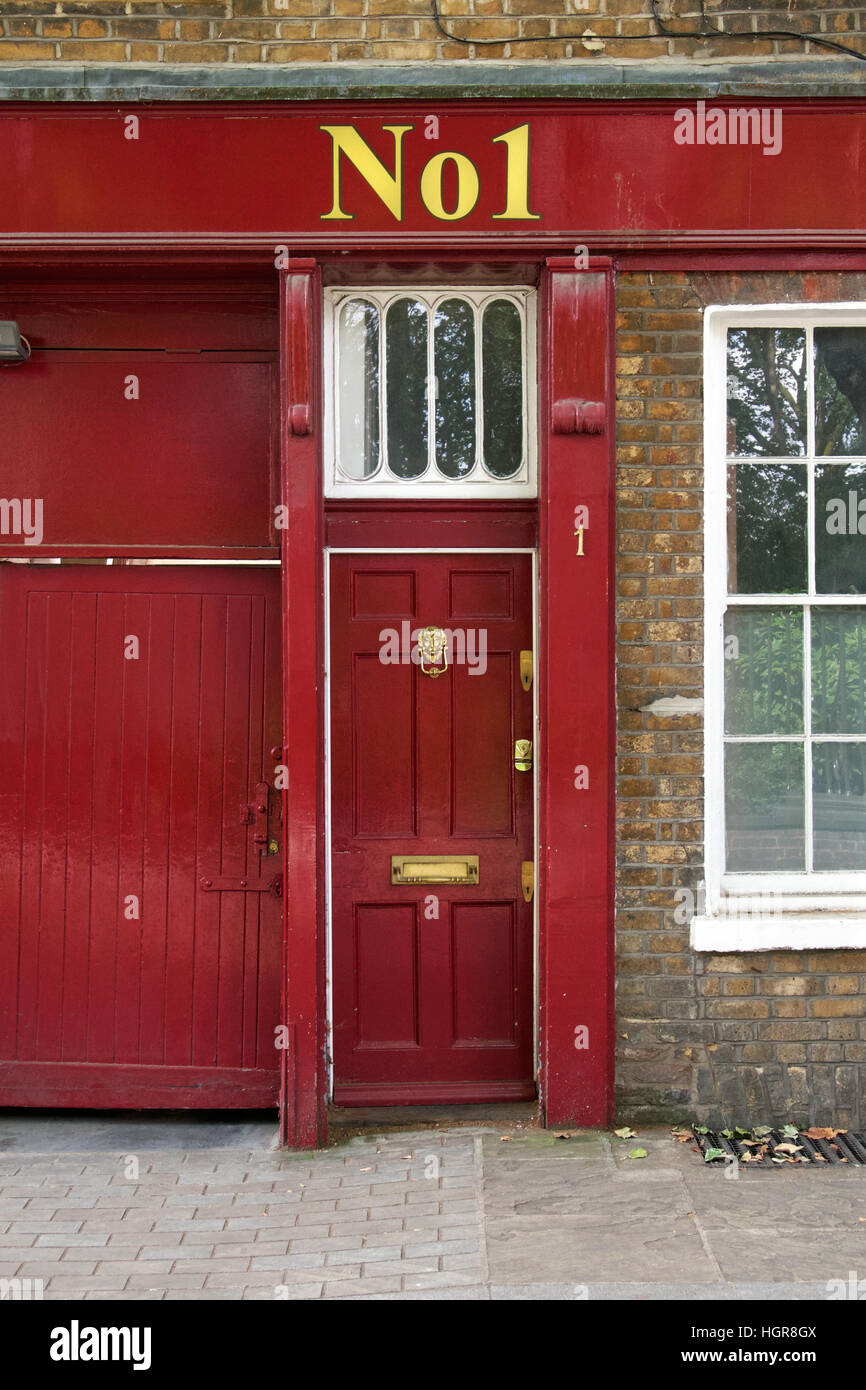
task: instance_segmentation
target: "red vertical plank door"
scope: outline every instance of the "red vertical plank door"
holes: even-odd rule
[[[281,829],[276,795],[257,814],[255,789],[274,768],[269,749],[280,740],[279,575],[266,569],[20,567],[0,566],[0,646],[6,660],[0,694],[0,945],[5,980],[0,1018],[0,1105],[243,1107],[274,1105],[277,1101],[281,918],[277,886]]]

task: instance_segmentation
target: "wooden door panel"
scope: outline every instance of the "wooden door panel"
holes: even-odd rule
[[[354,919],[355,997],[352,1002],[356,1024],[355,1047],[375,1049],[417,1047],[419,1043],[418,1007],[419,977],[417,912],[414,904],[358,903],[355,907]]]
[[[529,556],[459,554],[333,555],[331,569],[332,926],[335,1100],[347,1104],[490,1099],[532,1095],[532,910],[520,891],[520,862],[533,857],[533,776],[514,772],[514,738],[532,736],[532,696],[520,685],[518,653],[532,645],[531,566]],[[480,882],[476,885],[391,883],[391,856],[421,854],[479,854]],[[436,677],[425,676],[405,644],[406,636],[431,623],[451,632],[452,650],[447,671]],[[387,632],[401,635],[400,656],[382,660]]]
[[[520,959],[519,925],[513,901],[501,903],[459,903],[452,906],[452,941],[453,1045],[475,1047],[481,1038],[501,1048],[514,1048],[519,1042],[518,1013],[527,1000],[520,997],[521,970],[527,963]]]
[[[410,668],[383,666],[375,653],[356,653],[353,661],[350,706],[353,729],[352,747],[353,751],[352,769],[355,791],[354,833],[356,838],[412,835],[416,833],[415,760],[416,741],[415,694]]]
[[[488,567],[469,570],[454,569],[449,576],[449,617],[455,620],[475,620],[483,618],[509,619],[513,617],[513,576],[511,572],[495,568],[488,561]]]
[[[203,877],[258,878],[261,862],[241,814],[280,740],[279,594],[276,574],[264,571],[73,567],[0,568],[0,635],[7,673],[0,697],[0,945],[4,961],[19,962],[4,980],[0,1025],[0,1105],[255,1106],[276,1102],[278,1074],[274,1035],[279,1009],[280,903],[268,893],[202,890]],[[123,657],[129,634],[139,640],[139,658]]]
[[[451,833],[456,836],[485,837],[513,836],[514,832],[514,809],[512,761],[507,755],[513,745],[511,731],[515,724],[513,701],[514,660],[511,651],[487,653],[487,669],[484,675],[474,675],[467,666],[455,666],[452,674],[451,731],[453,754],[451,761]],[[524,736],[531,737],[531,701],[527,726]]]

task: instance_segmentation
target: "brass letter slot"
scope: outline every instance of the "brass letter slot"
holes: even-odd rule
[[[391,857],[391,884],[453,884],[474,885],[479,883],[479,856],[475,855],[396,855]]]

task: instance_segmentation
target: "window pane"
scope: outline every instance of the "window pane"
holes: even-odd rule
[[[791,457],[804,455],[806,447],[806,335],[802,329],[738,328],[727,330],[727,446],[729,455],[737,457]]]
[[[496,478],[508,478],[519,470],[523,457],[523,407],[522,328],[520,314],[515,304],[505,300],[494,300],[484,310],[482,324],[483,455],[484,467]]]
[[[866,745],[859,743],[834,743],[813,745],[813,823],[814,869],[824,871],[863,870],[866,859]]]
[[[849,464],[845,465],[820,465],[815,468],[815,544],[816,586],[819,593],[857,594],[866,592],[866,464]]]
[[[801,593],[807,590],[807,482],[805,465],[763,465],[741,464],[728,467],[728,587],[731,594],[762,593]]]
[[[815,328],[814,334],[816,416],[816,452],[821,455],[837,455],[866,454],[866,334],[865,328],[846,327],[842,328]]]
[[[462,477],[471,470],[475,462],[475,417],[476,403],[474,311],[467,301],[454,298],[443,302],[436,310],[434,324],[434,357],[437,388],[436,403],[436,463],[441,472],[452,479]]]
[[[378,468],[380,435],[379,412],[379,313],[376,306],[363,300],[349,300],[341,309],[339,324],[339,355],[340,467],[349,477],[361,479],[371,474]]]
[[[752,610],[733,609],[725,617],[725,733],[746,735],[799,733],[803,731],[803,619],[800,609],[765,608]]]
[[[428,461],[428,412],[427,369],[428,316],[426,306],[415,300],[405,298],[393,302],[388,308],[386,318],[387,437],[388,447],[388,464],[392,473],[401,478],[416,478],[425,471]]]
[[[751,744],[728,744],[725,751],[726,867],[728,872],[805,871],[804,757],[802,744]]]
[[[813,732],[817,734],[866,734],[866,608],[846,608],[813,608],[811,616],[812,678],[812,710]]]

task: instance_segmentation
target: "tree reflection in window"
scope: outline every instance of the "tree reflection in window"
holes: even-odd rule
[[[435,311],[434,328],[434,361],[436,380],[436,443],[435,456],[438,469],[448,478],[464,477],[475,465],[476,441],[475,320],[472,306],[465,300],[453,298],[440,303]]]
[[[386,352],[388,465],[393,474],[401,478],[417,478],[426,470],[428,459],[427,433],[428,429],[427,349],[428,317],[426,306],[416,299],[402,298],[389,305],[386,318]]]
[[[815,328],[814,335],[816,413],[816,453],[824,456],[866,454],[866,329],[855,327]]]
[[[807,365],[805,332],[800,329],[752,328],[733,328],[728,330],[727,349],[728,393],[728,455],[734,457],[795,457],[805,455],[807,433]]]
[[[520,315],[515,305],[505,300],[496,300],[484,309],[482,331],[483,381],[483,415],[484,421],[483,454],[485,467],[497,478],[511,477],[520,468],[523,452],[522,375],[522,327]]]
[[[866,328],[800,325],[796,327],[731,327],[727,332],[728,607],[725,619],[725,779],[727,872],[866,872],[866,607],[853,606],[851,598],[866,593]]]

